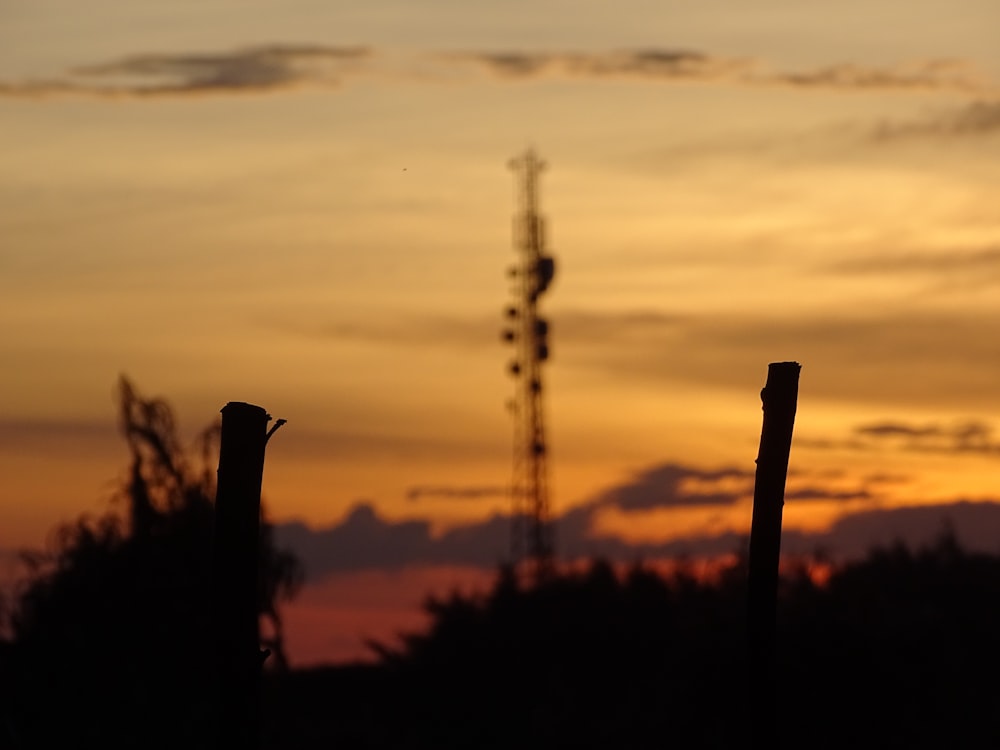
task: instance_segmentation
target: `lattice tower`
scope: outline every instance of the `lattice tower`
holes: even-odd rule
[[[513,299],[505,309],[506,325],[502,333],[503,339],[514,347],[515,355],[507,368],[515,383],[515,395],[508,405],[515,420],[511,492],[512,507],[511,556],[515,565],[527,559],[538,577],[551,572],[554,555],[554,536],[550,514],[548,472],[548,446],[545,427],[542,368],[550,355],[549,343],[550,327],[547,319],[538,314],[539,299],[548,289],[554,277],[555,260],[546,253],[545,222],[538,210],[538,188],[539,176],[545,165],[531,149],[509,163],[515,173],[518,208],[513,224],[513,243],[519,259],[508,271]]]

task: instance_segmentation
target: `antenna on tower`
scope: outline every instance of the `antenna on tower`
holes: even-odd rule
[[[515,423],[512,480],[510,491],[512,503],[511,558],[515,565],[527,558],[539,579],[549,574],[554,564],[553,532],[550,518],[547,467],[548,447],[544,423],[542,366],[549,358],[549,322],[538,313],[539,298],[547,291],[554,277],[555,260],[545,252],[545,224],[538,211],[538,178],[545,165],[530,148],[522,155],[511,160],[510,167],[516,174],[518,209],[513,221],[513,245],[519,255],[517,263],[508,269],[513,299],[505,309],[506,324],[502,332],[503,341],[512,344],[515,354],[507,369],[515,381],[515,396],[508,404]]]

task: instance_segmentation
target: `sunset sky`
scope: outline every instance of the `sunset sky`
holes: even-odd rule
[[[855,554],[894,537],[927,538],[947,515],[968,544],[1000,550],[1000,7],[995,0],[872,0],[817,4],[780,0],[619,0],[615,2],[403,0],[344,2],[33,0],[0,8],[0,421],[0,560],[20,547],[44,545],[54,524],[104,510],[128,459],[114,419],[118,375],[172,403],[189,438],[231,401],[248,401],[289,422],[269,445],[263,494],[281,538],[303,555],[311,580],[289,614],[290,654],[300,664],[361,655],[361,638],[412,626],[424,591],[485,581],[506,552],[512,425],[503,405],[513,392],[500,339],[516,195],[507,160],[533,146],[549,164],[540,187],[557,277],[542,306],[552,322],[553,358],[545,370],[557,552],[564,561],[595,553],[622,559],[727,554],[747,532],[767,363],[793,359],[803,366],[784,523],[786,551]]]

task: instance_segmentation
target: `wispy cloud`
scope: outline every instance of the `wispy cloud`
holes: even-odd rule
[[[846,91],[938,91],[983,92],[995,89],[970,63],[962,60],[936,59],[879,68],[843,63],[805,70],[773,70],[763,61],[751,58],[718,56],[698,51],[679,49],[640,49],[599,53],[581,52],[550,52],[486,51],[453,53],[439,56],[445,61],[475,64],[505,79],[516,80],[555,76],[598,79],[615,77],[664,82],[702,81],[752,86],[784,86],[806,89],[816,88]]]
[[[717,55],[689,49],[649,48],[600,52],[549,51],[466,51],[426,53],[397,65],[422,67],[421,80],[450,79],[449,70],[472,65],[510,82],[555,77],[596,80],[624,79],[657,83],[702,83],[847,91],[951,91],[987,96],[996,94],[996,87],[967,61],[950,59],[921,61],[886,67],[869,67],[846,62],[806,70],[779,70],[756,58]],[[302,85],[333,87],[375,55],[370,48],[359,46],[289,45],[273,44],[220,52],[193,53],[143,53],[101,63],[78,66],[57,77],[42,80],[0,81],[0,96],[37,97],[77,94],[104,97],[149,97],[281,92]],[[931,127],[957,132],[995,129],[995,104],[986,101],[953,120]],[[884,139],[929,129],[927,124],[885,124],[880,131]]]
[[[302,85],[332,86],[339,83],[344,73],[354,69],[373,53],[365,47],[338,47],[315,45],[272,45],[246,48],[227,52],[196,54],[138,54],[99,64],[80,66],[59,79],[0,82],[0,95],[30,97],[72,94],[106,97],[152,97],[274,92]]]
[[[362,430],[311,430],[305,429],[289,430],[280,442],[282,450],[299,457],[306,457],[330,460],[335,458],[352,460],[362,457],[389,460],[422,460],[446,454],[456,460],[470,457],[477,458],[495,455],[499,442],[487,438],[476,439],[436,436],[425,431],[413,432],[400,429],[390,423],[380,429]],[[432,488],[417,488],[423,496]],[[374,419],[381,419],[379,413],[372,411]]]
[[[841,261],[827,266],[829,270],[848,274],[915,273],[932,275],[938,279],[943,274],[969,274],[981,279],[984,272],[992,277],[1000,275],[1000,247],[961,251],[881,254]]]
[[[841,490],[815,485],[809,485],[786,491],[785,496],[785,501],[814,502],[844,502],[869,501],[873,499],[873,494],[865,489],[855,489]]]
[[[118,426],[111,420],[36,419],[0,418],[0,451],[10,454],[24,454],[36,455],[51,452],[53,446],[71,446],[74,453],[106,455],[106,451],[120,441]]]
[[[692,316],[681,322],[666,320],[620,338],[592,337],[562,340],[559,316],[555,316],[556,355],[575,367],[604,370],[617,378],[663,383],[664,379],[745,390],[757,383],[767,362],[789,360],[803,362],[803,385],[813,397],[845,397],[882,404],[925,404],[932,398],[936,404],[957,409],[980,403],[993,393],[1000,369],[994,346],[981,333],[998,324],[996,314],[985,312],[974,315],[946,311],[873,309],[831,313],[793,316],[721,315]]]
[[[857,257],[824,265],[821,270],[853,277],[873,277],[880,276],[897,281],[903,279],[918,286],[921,293],[926,296],[964,294],[970,292],[987,290],[1000,284],[1000,246],[987,245],[978,247],[952,247],[904,252],[882,252],[863,257]]]
[[[1000,443],[993,425],[981,420],[966,420],[948,424],[937,422],[918,423],[902,420],[886,420],[856,425],[847,437],[818,439],[803,438],[797,441],[802,446],[820,450],[829,449],[863,451],[888,450],[956,455],[1000,455]],[[877,475],[870,480],[873,484],[893,482],[899,478],[891,476],[886,478]]]
[[[753,70],[755,63],[750,59],[714,57],[696,51],[661,49],[648,49],[602,53],[548,52],[544,53],[510,52],[463,52],[443,54],[438,58],[446,62],[476,64],[499,76],[516,79],[557,75],[591,78],[624,77],[664,80],[719,80],[742,76]]]
[[[415,502],[428,498],[440,498],[452,500],[476,500],[480,499],[502,497],[509,494],[509,488],[498,486],[469,486],[443,485],[421,485],[410,487],[405,494],[408,501]]]
[[[304,321],[300,318],[261,318],[258,323],[264,328],[296,336],[319,339],[374,342],[404,346],[485,347],[496,349],[503,324],[501,315],[461,316],[407,314],[393,316]],[[692,320],[691,316],[651,309],[626,310],[613,313],[598,312],[581,309],[561,310],[548,317],[552,333],[559,341],[573,344],[597,341],[632,341],[679,328]]]
[[[1000,442],[995,437],[995,431],[992,425],[978,419],[948,425],[937,423],[917,424],[899,421],[887,421],[861,425],[854,428],[854,436],[882,444],[888,443],[904,450],[956,454],[1000,454]]]
[[[407,314],[376,316],[365,318],[344,318],[337,320],[314,320],[305,321],[300,318],[261,318],[258,323],[264,328],[289,335],[326,340],[359,341],[423,347],[428,345],[469,347],[474,346],[497,347],[503,320],[498,316],[456,316]]]
[[[752,77],[752,82],[767,84],[786,84],[791,86],[807,88],[827,88],[845,90],[941,90],[971,92],[986,90],[992,88],[983,77],[966,61],[951,59],[936,59],[882,68],[869,67],[846,63],[806,71],[774,72]]]
[[[923,118],[906,121],[886,121],[879,124],[872,132],[871,136],[875,141],[884,142],[933,137],[937,138],[944,137],[951,138],[985,136],[1000,133],[1000,99],[978,100],[962,107]]]

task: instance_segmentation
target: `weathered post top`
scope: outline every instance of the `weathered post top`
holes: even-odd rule
[[[799,376],[802,367],[797,361],[769,363],[768,367],[768,374],[766,383],[761,392],[762,408],[766,413],[772,407],[781,411],[783,416],[787,416],[787,409],[794,418],[796,407]]]
[[[266,410],[262,407],[244,402],[230,401],[220,410],[224,417],[230,416],[237,419],[256,420],[263,420],[264,424],[271,419]]]

